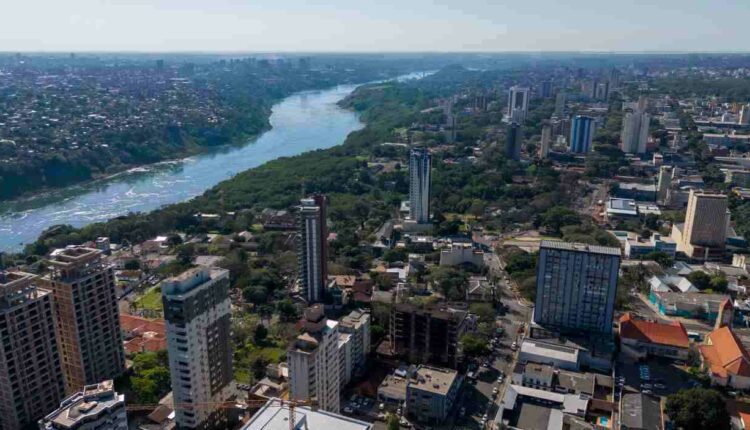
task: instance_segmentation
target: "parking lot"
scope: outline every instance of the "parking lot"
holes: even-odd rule
[[[624,378],[621,388],[621,392],[641,392],[661,396],[666,396],[685,388],[689,388],[697,383],[685,367],[672,363],[668,360],[652,358],[643,363],[625,360],[621,358],[617,363],[616,371],[617,379]]]

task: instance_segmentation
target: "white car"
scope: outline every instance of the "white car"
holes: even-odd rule
[[[345,413],[351,414],[353,413],[353,409],[349,407],[345,407],[344,410]]]

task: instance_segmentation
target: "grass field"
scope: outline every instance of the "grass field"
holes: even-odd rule
[[[161,293],[161,289],[157,286],[150,289],[142,296],[135,302],[138,309],[144,309],[159,312],[163,310]]]

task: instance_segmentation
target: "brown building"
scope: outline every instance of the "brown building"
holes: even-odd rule
[[[48,412],[57,408],[65,393],[65,387],[55,330],[55,323],[52,294],[48,291],[38,287],[37,276],[28,273],[0,271],[0,430],[14,430],[33,425]]]
[[[54,251],[47,263],[50,271],[41,281],[44,287],[53,292],[60,345],[60,351],[66,383],[66,392],[70,394],[80,391],[84,386],[98,383],[104,380],[115,379],[123,373],[125,366],[125,359],[118,307],[115,291],[115,281],[112,267],[105,264],[100,250],[82,247],[70,247]]]
[[[390,327],[391,353],[403,357],[412,363],[429,363],[456,368],[460,357],[458,352],[460,338],[473,326],[468,312],[449,308],[442,308],[422,309],[409,304],[396,304],[392,306]]]
[[[690,258],[702,260],[721,258],[723,254],[729,225],[728,204],[727,196],[722,194],[711,194],[690,190],[685,220],[685,224],[674,224],[672,231],[672,237],[677,244],[677,250],[684,253]]]

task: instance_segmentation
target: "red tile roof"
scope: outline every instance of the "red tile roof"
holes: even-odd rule
[[[746,377],[750,377],[750,356],[731,328],[725,326],[713,331],[706,336],[705,344],[700,347],[700,351],[704,362],[712,373],[725,379],[729,375],[737,375]]]
[[[129,340],[124,342],[124,348],[128,354],[147,351],[153,352],[161,350],[167,349],[166,331],[164,319],[151,320],[126,314],[120,314],[120,321],[122,329]]]
[[[671,322],[668,324],[654,322],[633,318],[628,312],[620,318],[620,338],[639,340],[638,341],[683,348],[689,348],[689,340],[686,329],[680,322]]]

